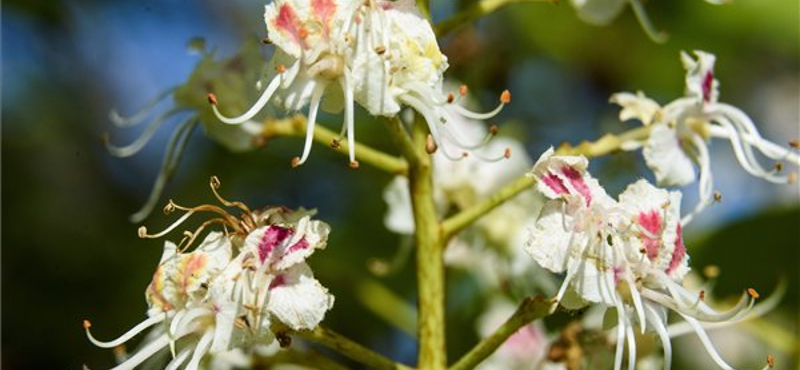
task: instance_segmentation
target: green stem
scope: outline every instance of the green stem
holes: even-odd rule
[[[414,308],[402,298],[380,283],[368,278],[364,278],[359,280],[356,287],[356,294],[361,302],[371,311],[388,323],[412,337],[416,338],[417,313]]]
[[[255,356],[255,361],[254,368],[272,368],[276,365],[295,364],[293,365],[310,366],[316,368],[322,368],[328,370],[351,370],[350,368],[331,359],[314,350],[300,351],[292,349],[288,349],[279,351],[273,355],[269,356]]]
[[[412,141],[414,145],[416,160],[409,159],[409,184],[415,224],[415,235],[417,270],[419,355],[418,368],[429,370],[446,369],[444,297],[444,268],[443,259],[444,241],[433,199],[432,168],[431,156],[425,152],[428,129],[426,124],[418,116],[412,128]]]
[[[443,221],[441,226],[444,237],[449,238],[495,208],[534,185],[535,179],[526,175],[515,180],[502,188],[492,196],[458,213]],[[576,146],[565,143],[556,150],[555,155],[582,155],[590,158],[602,156],[621,150],[623,143],[642,141],[647,138],[651,129],[649,125],[630,130],[618,135],[608,134],[593,142],[585,141]]]
[[[437,37],[442,37],[457,28],[489,14],[506,5],[515,3],[541,1],[555,3],[559,0],[483,0],[476,3],[467,9],[460,12],[434,26]]]
[[[355,150],[356,157],[359,161],[393,174],[403,175],[407,173],[407,165],[404,160],[357,142]],[[264,123],[262,134],[262,139],[268,140],[274,137],[286,136],[303,137],[306,135],[306,118],[300,114],[290,118],[279,120],[270,120]],[[330,148],[346,156],[348,155],[348,145],[346,141],[342,141],[338,134],[319,125],[316,125],[314,131],[314,141]]]
[[[393,361],[362,346],[339,334],[323,326],[319,326],[312,330],[303,330],[294,332],[295,335],[330,348],[351,359],[376,370],[411,370],[411,368]]]
[[[533,298],[528,297],[524,300],[513,315],[499,328],[491,335],[480,342],[448,369],[450,370],[466,370],[474,368],[490,355],[512,335],[524,326],[536,320],[547,316],[555,303],[552,301],[541,297]]]

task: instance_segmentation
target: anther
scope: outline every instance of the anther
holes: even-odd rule
[[[505,159],[509,159],[511,157],[512,151],[510,147],[507,147],[505,150],[503,155]]]
[[[298,37],[302,40],[306,39],[308,36],[308,30],[304,28],[300,28],[298,32]]]
[[[92,325],[90,321],[85,319],[84,321],[83,319],[83,327],[84,329],[88,329],[91,328]]]
[[[720,203],[722,200],[722,193],[718,191],[714,191],[713,196],[714,201],[718,203]]]
[[[261,39],[261,43],[265,45],[269,45],[273,43],[272,42],[268,37],[265,37]]]
[[[292,341],[291,337],[286,333],[282,332],[276,334],[276,338],[281,348],[286,348],[290,346]]]
[[[447,98],[447,103],[450,104],[454,102],[455,98],[455,97],[452,93],[448,93]]]
[[[698,297],[700,301],[704,301],[705,299],[705,290],[701,290]]]
[[[793,184],[797,182],[797,175],[796,173],[792,173],[788,175],[788,179],[787,180],[788,184]]]
[[[789,142],[789,146],[796,149],[799,148],[800,148],[800,140],[793,140]]]
[[[352,169],[358,169],[360,165],[358,161],[356,160],[352,160],[354,161],[349,162],[348,166]]]
[[[776,162],[774,165],[774,167],[775,171],[780,172],[783,168],[783,163],[781,162]]]
[[[469,153],[467,152],[462,152],[462,158],[466,158],[469,157]]]
[[[292,158],[290,162],[292,168],[295,168],[299,166],[300,164],[300,157],[298,156],[296,156]]]
[[[510,103],[511,99],[511,95],[510,91],[506,90],[505,90],[501,93],[500,100],[503,104],[507,104]]]
[[[386,47],[381,45],[374,48],[374,51],[379,55],[383,55],[386,51]]]
[[[748,287],[747,292],[753,299],[758,299],[760,296],[756,290],[752,288],[749,288]]]
[[[492,124],[489,129],[490,132],[492,136],[496,136],[499,131],[499,127],[496,125]]]
[[[146,238],[147,236],[147,230],[146,226],[142,226],[137,230],[137,234],[139,238]]]
[[[774,362],[775,360],[773,355],[768,355],[767,358],[767,363],[770,368],[774,367]]]
[[[207,96],[208,102],[212,105],[217,105],[218,103],[216,96],[212,93],[209,93]]]
[[[437,143],[435,141],[432,136],[432,135],[429,134],[426,139],[426,142],[425,149],[428,154],[433,154],[437,151],[438,147]]]
[[[341,142],[339,140],[335,139],[333,139],[330,144],[331,147],[335,149],[337,149],[341,147]]]
[[[466,96],[466,95],[468,91],[468,87],[465,85],[461,85],[459,88],[459,93],[462,97]]]
[[[218,177],[216,176],[211,176],[210,181],[210,186],[214,189],[219,189],[221,185],[221,183]]]
[[[280,74],[284,73],[286,71],[286,67],[282,64],[278,64],[276,67],[276,71]]]

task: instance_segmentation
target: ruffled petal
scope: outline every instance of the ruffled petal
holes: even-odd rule
[[[326,313],[333,306],[334,298],[314,277],[309,267],[303,263],[294,266],[280,275],[276,276],[270,289],[269,299],[266,309],[280,321],[294,330],[311,329],[315,327],[323,320]]]

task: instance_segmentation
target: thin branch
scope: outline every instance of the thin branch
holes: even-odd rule
[[[376,370],[411,370],[411,368],[393,361],[369,349],[358,344],[328,328],[320,326],[312,330],[303,330],[293,332],[295,335],[330,348],[351,359]]]
[[[357,142],[355,150],[356,157],[359,161],[393,174],[406,175],[408,166],[404,160]],[[264,123],[261,138],[265,140],[282,136],[304,137],[306,133],[306,118],[300,114],[293,117],[279,120],[269,120]],[[346,156],[348,155],[348,145],[345,140],[341,140],[338,134],[319,125],[316,125],[314,131],[314,141],[334,150]]]
[[[548,315],[553,307],[556,303],[554,301],[540,297],[533,298],[529,297],[524,300],[510,318],[492,334],[480,342],[448,369],[451,370],[466,370],[474,368],[489,356],[511,336],[521,328],[535,320],[540,319]]]

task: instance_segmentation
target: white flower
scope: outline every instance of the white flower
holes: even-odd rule
[[[192,134],[200,124],[208,137],[232,152],[240,152],[252,150],[258,147],[258,137],[262,130],[260,122],[247,121],[238,127],[232,127],[221,123],[208,111],[205,92],[210,86],[219,91],[229,91],[232,96],[241,99],[249,99],[249,94],[236,88],[243,80],[256,78],[264,61],[259,51],[258,43],[254,41],[245,43],[236,55],[229,59],[215,60],[212,53],[203,51],[202,56],[186,81],[180,86],[169,89],[156,97],[138,112],[128,117],[123,117],[113,109],[109,116],[115,127],[122,129],[137,127],[147,123],[146,127],[132,143],[121,146],[112,143],[108,134],[104,136],[104,144],[111,155],[122,158],[133,156],[140,152],[151,140],[162,126],[173,121],[179,121],[166,148],[160,170],[154,183],[148,199],[141,209],[131,216],[131,221],[137,223],[146,218],[159,201],[164,188],[177,167]],[[161,113],[157,113],[168,100],[172,100],[171,106]]]
[[[720,357],[709,340],[700,322],[716,322],[736,319],[743,316],[755,302],[744,295],[736,307],[720,314],[703,302],[702,296],[688,292],[681,284],[688,270],[688,255],[682,237],[680,218],[680,193],[657,189],[642,179],[631,185],[619,196],[619,202],[612,200],[586,170],[586,158],[552,156],[552,151],[547,151],[537,163],[531,173],[537,179],[538,187],[550,200],[544,207],[525,248],[538,264],[553,272],[567,274],[556,298],[565,306],[582,307],[588,302],[614,308],[617,316],[617,341],[615,369],[622,368],[624,342],[628,343],[629,369],[634,369],[636,356],[634,326],[637,322],[643,333],[649,327],[658,334],[664,348],[665,369],[669,369],[671,361],[671,346],[666,327],[667,310],[672,310],[684,318],[693,328],[716,363],[722,368],[731,369]]]
[[[720,138],[729,140],[735,155],[741,166],[750,174],[775,183],[790,183],[796,180],[796,173],[782,174],[783,161],[800,167],[800,157],[796,150],[781,147],[761,137],[751,119],[738,108],[719,102],[719,83],[714,77],[714,55],[696,50],[697,60],[685,53],[680,54],[686,71],[686,95],[662,107],[642,94],[619,93],[612,96],[611,101],[621,106],[620,121],[634,118],[652,127],[648,140],[644,143],[643,154],[647,164],[653,171],[660,186],[683,186],[696,180],[694,165],[700,166],[699,183],[700,201],[694,211],[683,220],[684,224],[713,200],[713,182],[707,141],[711,138]],[[772,168],[764,167],[756,156],[756,151],[778,163]],[[628,150],[637,145],[627,145]]]
[[[89,321],[84,322],[88,337],[95,345],[106,348],[118,347],[150,327],[156,326],[142,348],[114,369],[119,370],[134,368],[163,349],[170,347],[172,358],[166,368],[175,369],[184,365],[186,369],[197,369],[206,355],[222,356],[234,350],[269,345],[275,340],[271,325],[278,322],[293,330],[312,329],[320,323],[333,304],[334,298],[315,278],[305,261],[314,251],[325,247],[330,227],[320,221],[311,220],[309,212],[275,208],[254,212],[237,202],[228,202],[220,199],[224,205],[239,207],[246,212],[241,219],[234,218],[218,207],[209,205],[187,208],[171,204],[172,208],[188,211],[167,232],[174,228],[194,212],[209,211],[217,213],[224,218],[211,220],[192,233],[178,246],[166,241],[161,261],[146,292],[149,317],[116,340],[105,342],[96,340],[89,331]],[[180,251],[189,247],[197,234],[209,223],[222,222],[230,229],[227,233],[211,232],[194,251],[186,253]],[[156,237],[164,233],[149,235],[143,229],[141,237]]]
[[[269,38],[277,48],[272,63],[278,73],[270,79],[258,101],[245,114],[232,118],[226,117],[219,112],[215,95],[208,95],[215,114],[226,124],[239,124],[253,118],[273,97],[284,109],[297,111],[309,104],[306,141],[302,155],[293,160],[294,166],[306,162],[310,151],[317,114],[325,96],[329,110],[337,110],[344,104],[344,120],[342,134],[347,133],[351,167],[356,165],[354,139],[354,105],[356,101],[374,116],[396,117],[403,106],[410,106],[424,116],[436,142],[442,145],[442,138],[446,137],[456,141],[460,149],[473,149],[479,146],[461,140],[458,133],[446,128],[445,123],[451,120],[453,114],[444,108],[452,105],[457,114],[482,119],[493,117],[511,99],[508,92],[503,93],[498,108],[486,114],[473,113],[455,104],[456,95],[442,92],[442,75],[448,66],[447,59],[440,51],[431,25],[419,12],[413,0],[364,0],[350,1],[328,0],[276,0],[266,6],[265,19]]]

